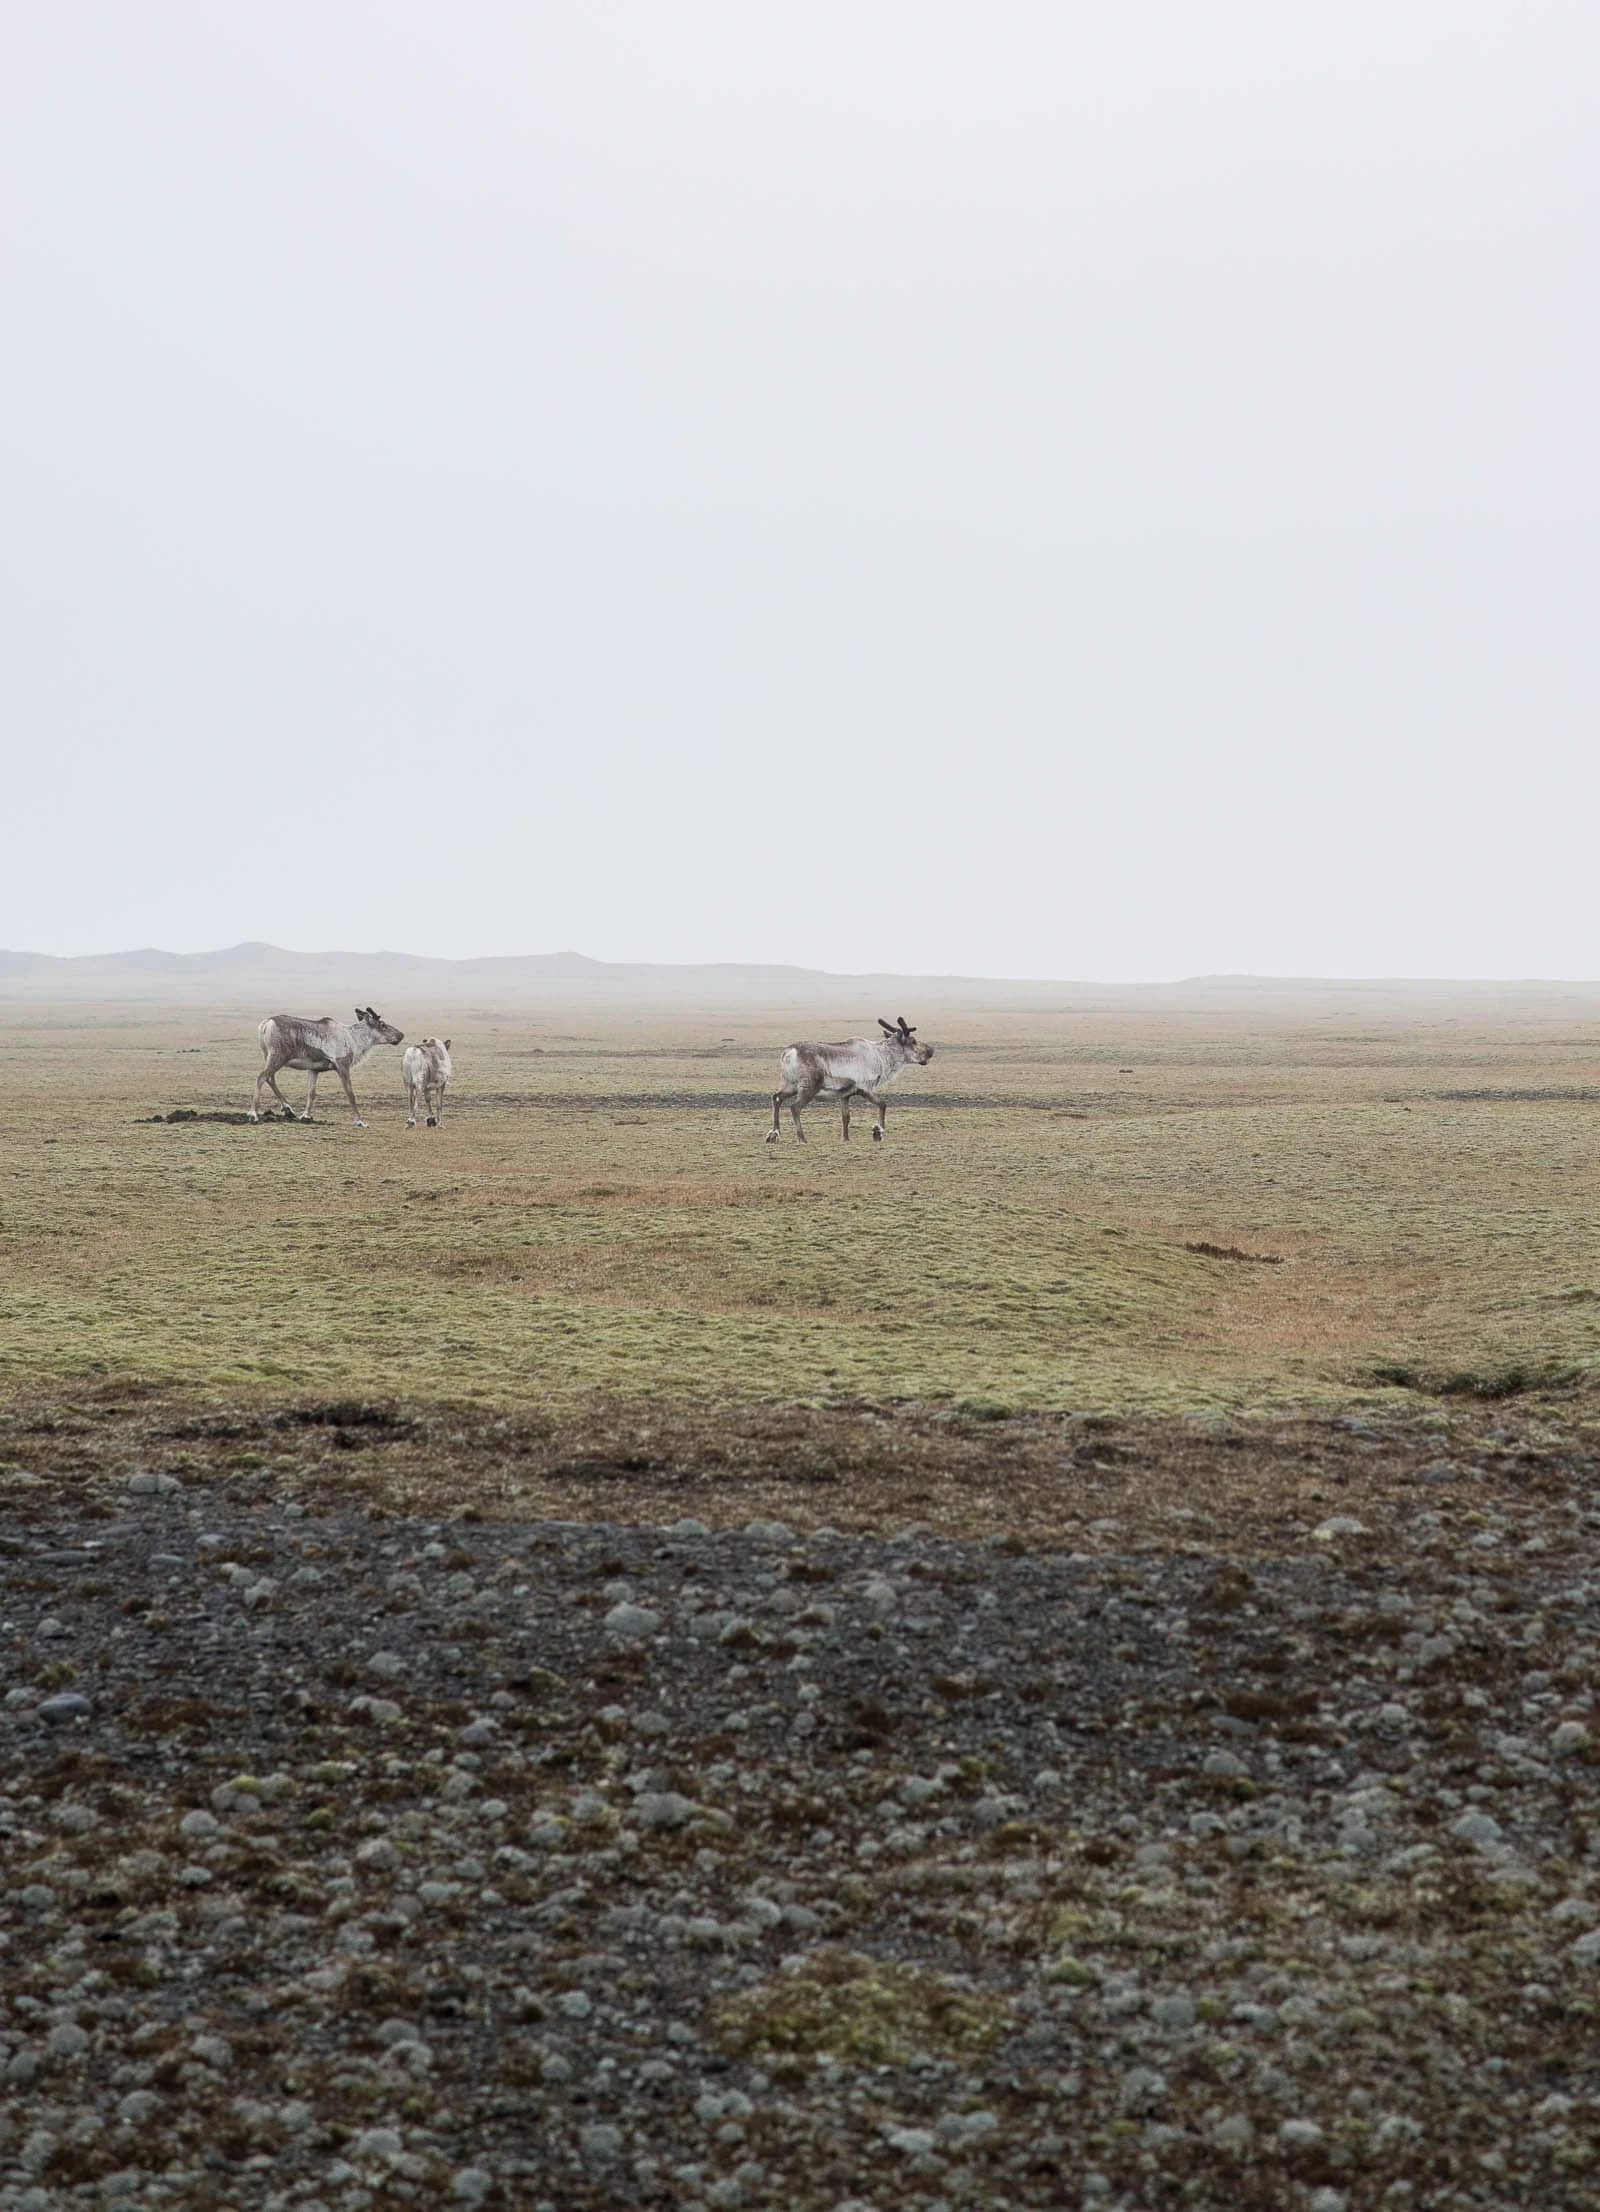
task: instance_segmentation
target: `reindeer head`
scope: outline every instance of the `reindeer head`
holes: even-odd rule
[[[403,1032],[387,1022],[370,1006],[356,1009],[357,1019],[375,1031],[380,1041],[389,1045],[399,1045],[403,1040]]]
[[[900,1016],[894,1025],[879,1016],[879,1024],[889,1042],[899,1047],[905,1061],[917,1065],[926,1065],[934,1055],[934,1047],[930,1044],[918,1044],[914,1029]]]

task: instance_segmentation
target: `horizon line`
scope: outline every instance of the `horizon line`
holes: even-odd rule
[[[369,952],[341,946],[304,950],[261,939],[241,939],[231,944],[181,952],[150,944],[95,952],[55,953],[24,947],[0,947],[0,963],[23,961],[65,966],[103,962],[133,963],[143,959],[198,965],[242,954],[274,955],[290,961],[385,961],[455,968],[535,962],[545,964],[570,961],[592,969],[647,970],[664,975],[700,971],[777,972],[844,982],[897,980],[982,985],[1143,990],[1211,985],[1355,985],[1401,987],[1450,986],[1490,988],[1600,988],[1600,976],[1364,973],[1263,970],[1209,970],[1157,976],[1020,976],[948,971],[876,970],[838,971],[790,960],[725,958],[689,960],[609,959],[566,947],[553,950],[456,955],[410,952],[386,946]]]

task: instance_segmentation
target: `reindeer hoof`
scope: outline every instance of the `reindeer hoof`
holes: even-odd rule
[[[430,1115],[426,1117],[427,1126],[432,1127],[438,1127],[438,1121],[436,1116]]]
[[[768,1132],[764,1141],[768,1144],[776,1144],[779,1140],[779,1132],[775,1129]]]
[[[362,1120],[358,1118],[354,1125],[359,1129],[365,1129],[368,1125]]]
[[[260,1115],[252,1108],[248,1114],[248,1120],[252,1123],[259,1123]]]
[[[872,1133],[873,1142],[881,1142],[883,1137],[884,1132],[880,1127],[874,1126]]]

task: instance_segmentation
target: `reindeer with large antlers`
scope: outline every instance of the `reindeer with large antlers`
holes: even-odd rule
[[[876,1107],[877,1117],[871,1133],[875,1142],[884,1137],[887,1102],[881,1091],[908,1065],[924,1065],[933,1058],[934,1046],[917,1043],[915,1032],[901,1016],[894,1024],[879,1017],[881,1039],[866,1038],[831,1044],[799,1043],[784,1050],[780,1064],[782,1087],[773,1096],[772,1126],[766,1141],[773,1144],[779,1140],[781,1108],[788,1105],[798,1141],[806,1142],[800,1112],[818,1096],[839,1098],[844,1141],[849,1139],[852,1101],[862,1098]]]

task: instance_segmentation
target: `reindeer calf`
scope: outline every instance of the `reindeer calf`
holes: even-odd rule
[[[441,1125],[443,1117],[445,1089],[453,1071],[450,1055],[450,1040],[429,1037],[407,1048],[403,1058],[403,1073],[410,1109],[407,1128],[416,1127],[419,1106],[429,1127]]]

